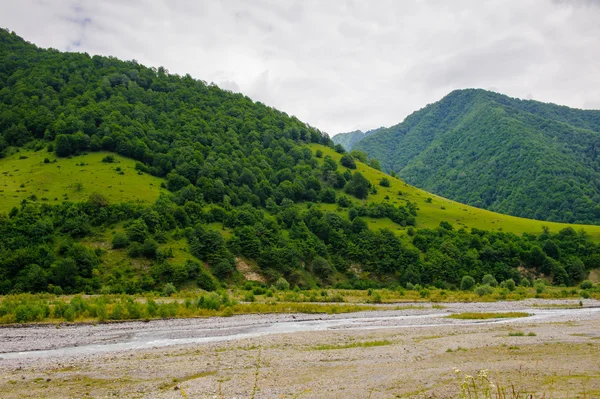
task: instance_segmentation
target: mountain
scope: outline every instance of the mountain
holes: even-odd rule
[[[300,288],[335,286],[342,288],[392,287],[408,283],[455,288],[467,274],[481,281],[484,274],[492,274],[499,280],[514,279],[518,284],[542,276],[558,284],[574,284],[585,278],[588,269],[600,267],[600,226],[569,225],[522,219],[466,206],[428,193],[370,167],[339,148],[328,137],[294,117],[192,77],[169,74],[164,68],[148,68],[134,61],[40,48],[7,31],[0,30],[0,289],[0,294],[27,292],[132,294],[150,291],[172,292],[174,288],[215,290],[245,283],[245,275],[260,276],[265,287],[283,279]]]
[[[356,130],[351,132],[345,133],[339,133],[332,137],[332,141],[336,144],[341,144],[346,151],[351,151],[354,145],[361,140],[376,133],[385,128],[378,128],[364,132],[360,130]]]
[[[600,223],[600,111],[581,110],[533,101],[516,99],[484,90],[468,89],[454,91],[442,99],[412,114],[401,123],[365,138],[354,145],[354,149],[361,150],[380,161],[384,170],[394,171],[408,182],[433,193],[464,203],[502,213],[541,220],[596,224]]]

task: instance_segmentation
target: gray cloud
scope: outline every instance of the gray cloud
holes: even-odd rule
[[[108,0],[5,0],[0,3],[0,24],[40,46],[134,59],[149,66],[165,66],[171,73],[190,74],[196,78],[215,83],[228,90],[239,91],[256,100],[278,108],[330,133],[371,128],[398,123],[411,112],[439,99],[453,89],[472,87],[490,88],[512,96],[537,99],[582,108],[600,108],[600,54],[600,9],[598,0],[482,0],[400,2],[392,0],[352,1],[232,0],[228,1]]]

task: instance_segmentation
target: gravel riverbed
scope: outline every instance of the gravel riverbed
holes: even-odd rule
[[[542,393],[553,390],[553,397],[577,397],[576,392],[586,390],[586,397],[600,397],[600,302],[592,300],[577,301],[532,299],[518,302],[413,304],[414,308],[391,310],[387,304],[376,311],[331,315],[282,314],[278,315],[249,315],[219,318],[163,320],[89,325],[59,325],[11,326],[0,328],[0,390],[2,398],[43,397],[99,397],[216,398],[345,397],[456,397],[458,385],[453,367],[475,374],[480,369],[490,369],[496,379]],[[498,320],[457,320],[444,317],[459,312],[528,312],[530,317]],[[526,336],[508,335],[512,332],[524,332]]]

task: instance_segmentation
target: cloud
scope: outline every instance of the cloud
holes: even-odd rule
[[[278,108],[330,133],[387,126],[400,122],[410,113],[441,98],[453,89],[469,87],[493,88],[508,95],[525,98],[533,93],[535,99],[578,107],[599,107],[600,91],[589,89],[600,86],[600,23],[600,0],[564,0],[474,0],[402,2],[391,0],[320,1],[316,0],[230,0],[225,2],[169,0],[5,0],[0,3],[0,24],[40,46],[134,59],[149,66],[164,66],[172,73],[189,74],[196,78],[215,83],[228,90],[239,91],[256,100]]]

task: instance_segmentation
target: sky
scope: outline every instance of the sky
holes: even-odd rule
[[[330,134],[395,125],[411,113],[440,99],[454,89],[482,88],[525,99],[532,99],[587,109],[600,109],[600,0],[439,0],[435,1],[357,0],[194,0],[0,0],[0,25],[41,47],[134,59],[147,66],[164,66],[170,73],[185,74],[245,95],[281,110]]]

